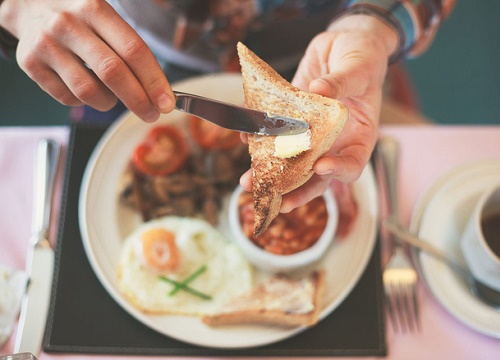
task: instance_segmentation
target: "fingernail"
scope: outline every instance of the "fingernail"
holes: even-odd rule
[[[143,120],[149,123],[156,121],[159,118],[160,114],[158,111],[154,110],[150,112],[143,117]]]
[[[157,100],[157,107],[158,107],[160,111],[166,111],[171,109],[172,101],[171,97],[164,93],[159,96]]]
[[[318,175],[329,175],[333,173],[333,170],[331,169],[325,169],[325,170],[317,172]]]
[[[280,213],[288,213],[292,211],[293,209],[293,208],[287,201],[283,201],[280,208]]]

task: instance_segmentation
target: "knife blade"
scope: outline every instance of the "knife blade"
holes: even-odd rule
[[[60,145],[51,139],[43,139],[38,144],[36,158],[34,207],[32,229],[32,234],[26,260],[26,272],[29,277],[27,288],[22,301],[19,320],[14,349],[15,353],[30,352],[36,355],[40,352],[46,323],[50,297],[54,263],[54,253],[48,238],[52,197],[60,152]]]
[[[197,95],[174,91],[176,98],[176,109],[189,113],[227,129],[248,133],[263,135],[294,135],[302,133],[309,129],[309,124],[304,121],[289,118],[281,116],[271,115],[265,112],[250,109],[208,98]]]

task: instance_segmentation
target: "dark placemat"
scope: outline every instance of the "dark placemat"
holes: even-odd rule
[[[378,242],[372,257],[361,279],[343,303],[331,314],[317,325],[288,339],[267,346],[245,349],[214,349],[195,346],[170,338],[147,327],[128,314],[110,297],[93,272],[84,250],[78,224],[78,204],[81,181],[90,155],[107,126],[76,124],[72,126],[67,161],[58,240],[56,250],[56,263],[50,310],[44,342],[44,350],[48,352],[155,355],[200,356],[384,356],[386,352],[380,260],[380,252]]]

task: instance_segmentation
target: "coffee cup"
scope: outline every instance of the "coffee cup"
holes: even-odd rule
[[[495,290],[500,291],[500,183],[490,188],[481,195],[469,219],[461,239],[461,248],[466,262],[475,278]]]

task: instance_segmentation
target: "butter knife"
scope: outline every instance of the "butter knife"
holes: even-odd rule
[[[45,329],[50,297],[54,263],[54,252],[50,244],[48,237],[52,197],[55,179],[60,152],[60,145],[53,140],[43,139],[38,143],[36,161],[36,168],[34,181],[35,185],[35,191],[32,233],[28,250],[26,264],[26,271],[29,277],[27,288],[22,301],[19,320],[14,349],[15,353],[28,352],[37,355],[40,351]]]
[[[176,109],[186,112],[213,123],[224,128],[241,132],[263,135],[293,135],[303,133],[309,129],[309,124],[305,121],[269,114],[264,112],[246,108],[197,95],[174,91],[176,98]]]

